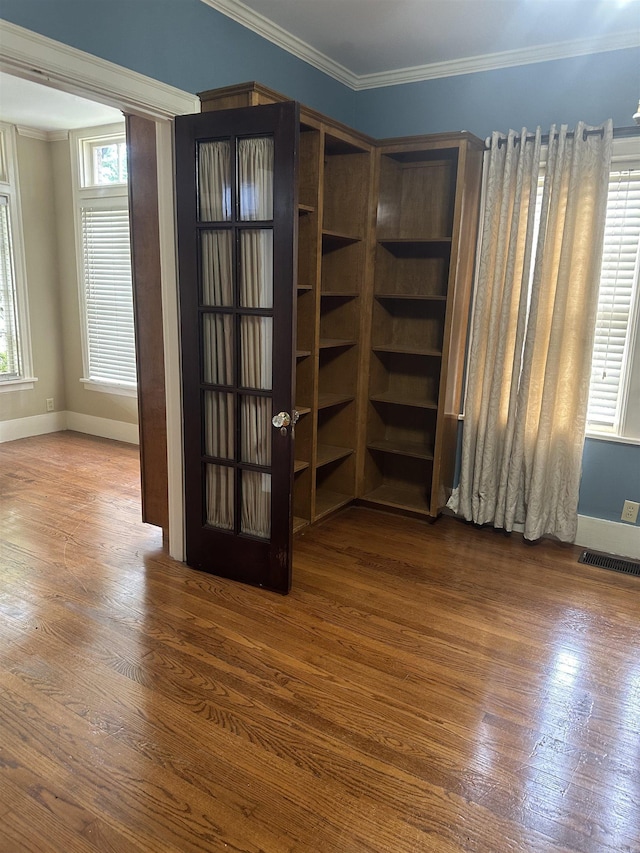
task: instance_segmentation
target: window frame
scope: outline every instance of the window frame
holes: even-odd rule
[[[0,374],[0,392],[21,391],[33,389],[38,379],[34,376],[27,281],[23,223],[21,206],[17,154],[17,134],[15,126],[0,122],[0,195],[7,197],[7,209],[10,240],[10,258],[15,296],[15,321],[17,332],[18,374],[4,379]]]
[[[586,431],[587,438],[634,445],[640,445],[640,335],[637,330],[640,319],[640,249],[636,263],[635,278],[635,289],[632,297],[626,343],[626,353],[620,385],[621,403],[619,421],[613,429],[601,428],[587,422]],[[640,138],[635,136],[630,138],[614,139],[610,172],[640,169]]]
[[[99,380],[91,377],[90,372],[88,318],[85,283],[85,265],[83,247],[82,214],[83,208],[113,204],[121,209],[129,209],[128,183],[98,184],[93,179],[93,150],[95,145],[126,141],[125,123],[120,123],[71,131],[69,135],[72,172],[72,182],[78,289],[83,368],[83,375],[79,381],[86,390],[128,397],[138,397],[137,381],[129,383]]]
[[[105,132],[94,135],[81,135],[79,139],[81,149],[79,153],[80,163],[80,188],[84,190],[94,190],[102,188],[113,189],[111,188],[126,189],[129,181],[108,183],[101,183],[95,179],[94,162],[94,153],[96,148],[109,145],[126,143],[126,136],[123,124],[120,130],[118,130],[119,125],[111,125],[104,128]]]

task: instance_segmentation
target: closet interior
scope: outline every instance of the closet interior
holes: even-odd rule
[[[296,411],[293,503],[294,533],[354,501],[434,519],[445,505],[453,485],[469,306],[477,230],[483,142],[467,132],[375,140],[302,106],[298,150],[298,261],[296,298]],[[202,111],[258,106],[287,99],[260,84],[252,83],[201,93]]]

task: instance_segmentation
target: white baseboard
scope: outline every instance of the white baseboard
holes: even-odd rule
[[[135,444],[139,443],[138,425],[86,415],[80,413],[63,411],[9,420],[0,422],[0,443],[38,435],[67,430],[72,430],[83,433],[125,442]]]
[[[580,515],[578,515],[578,529],[576,537],[576,544],[582,547],[635,559],[640,559],[640,526]]]
[[[67,412],[67,429],[83,433],[134,444],[139,444],[139,432],[138,425],[72,412]]]
[[[67,412],[53,412],[49,413],[4,421],[0,421],[0,443],[64,430],[67,428]]]

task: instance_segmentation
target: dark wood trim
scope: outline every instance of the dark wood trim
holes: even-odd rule
[[[131,250],[138,387],[138,397],[143,521],[168,529],[168,475],[163,330],[157,177],[156,125],[153,121],[132,115],[126,115],[129,186],[129,209],[131,229]]]

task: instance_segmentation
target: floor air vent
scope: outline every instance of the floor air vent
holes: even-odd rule
[[[577,561],[585,564],[640,577],[640,562],[625,559],[606,554],[588,550],[584,550]]]

